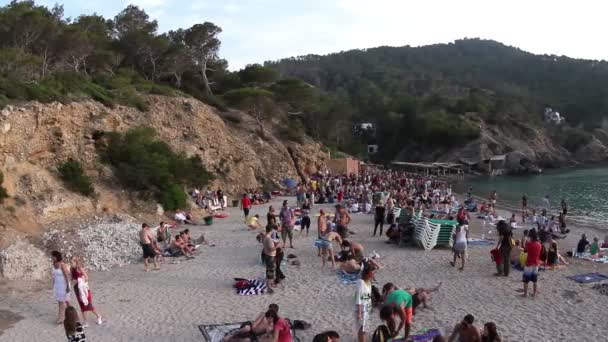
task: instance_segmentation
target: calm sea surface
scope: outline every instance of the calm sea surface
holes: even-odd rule
[[[473,188],[473,195],[484,198],[488,198],[492,191],[496,190],[498,194],[498,205],[506,205],[513,208],[521,208],[521,199],[524,194],[528,197],[529,207],[533,208],[541,206],[542,196],[549,195],[551,209],[550,214],[555,214],[559,212],[561,198],[565,199],[569,205],[569,215],[571,220],[584,224],[593,225],[598,228],[608,230],[608,166],[595,168],[573,169],[547,172],[541,175],[531,176],[517,176],[481,177],[461,182],[455,185],[455,191],[465,194],[469,186]]]

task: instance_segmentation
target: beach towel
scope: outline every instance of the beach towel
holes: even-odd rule
[[[420,331],[415,335],[413,335],[408,337],[408,341],[425,342],[430,342],[437,336],[441,335],[441,332],[437,329],[431,329],[427,330]],[[401,339],[399,340],[392,340],[395,342],[404,341],[406,340]]]
[[[217,219],[225,218],[229,217],[229,214],[227,213],[217,213],[212,216],[215,218],[219,218]]]
[[[469,239],[468,240],[468,246],[480,246],[493,245],[497,243],[494,241],[487,240],[483,239],[479,239],[471,238]]]
[[[355,284],[359,278],[360,277],[359,273],[355,274],[351,274],[347,273],[340,269],[337,272],[338,279],[340,280],[341,284],[349,285],[350,284]]]
[[[227,335],[234,331],[239,329],[243,323],[226,323],[224,324],[220,324],[200,325],[198,326],[205,339],[204,342],[222,342]],[[296,337],[295,333],[292,329],[293,342],[300,342],[300,340]]]
[[[596,273],[586,273],[588,274],[583,274],[571,276],[569,276],[565,277],[578,283],[582,283],[584,284],[601,281],[608,280],[608,276],[602,274]]]
[[[257,295],[264,294],[268,288],[265,280],[259,279],[249,279],[235,278],[235,282],[234,286],[236,289],[236,293],[243,296]]]

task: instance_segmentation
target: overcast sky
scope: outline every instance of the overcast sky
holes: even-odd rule
[[[158,20],[160,32],[210,21],[223,28],[221,56],[227,59],[232,70],[241,68],[247,64],[306,54],[323,54],[358,48],[366,48],[384,45],[397,46],[409,45],[413,46],[450,42],[464,37],[493,39],[531,52],[564,55],[581,58],[608,59],[608,45],[606,39],[608,24],[605,15],[608,5],[604,1],[579,0],[575,1],[559,0],[374,0],[116,0],[63,0],[66,16],[75,17],[80,14],[96,12],[110,18],[130,3],[143,7],[151,17]],[[37,3],[50,6],[62,0],[38,0]],[[3,5],[10,1],[0,0]]]

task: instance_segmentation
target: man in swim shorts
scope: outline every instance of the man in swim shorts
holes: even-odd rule
[[[272,333],[272,322],[269,322],[265,317],[266,311],[261,313],[260,313],[254,321],[248,321],[243,323],[239,329],[230,333],[224,337],[223,342],[236,342],[249,341],[254,342],[262,339],[259,338]],[[269,305],[268,310],[272,310],[278,313],[279,309],[278,305],[273,303]]]
[[[152,245],[153,238],[149,224],[143,223],[139,234],[141,246],[142,246],[144,262],[144,268],[145,272],[148,272],[148,268],[149,260],[152,259],[154,264],[154,269],[160,269],[156,257],[157,255]]]

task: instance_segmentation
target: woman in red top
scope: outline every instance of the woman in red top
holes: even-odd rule
[[[291,331],[289,324],[286,320],[279,317],[277,312],[273,310],[268,310],[265,316],[273,321],[273,333],[272,342],[293,342]]]
[[[76,257],[72,257],[71,262],[71,275],[74,282],[74,288],[77,299],[82,313],[84,326],[86,327],[86,312],[91,311],[97,318],[97,322],[100,326],[103,322],[101,316],[97,312],[92,302],[92,293],[88,287],[88,275],[81,261]]]

